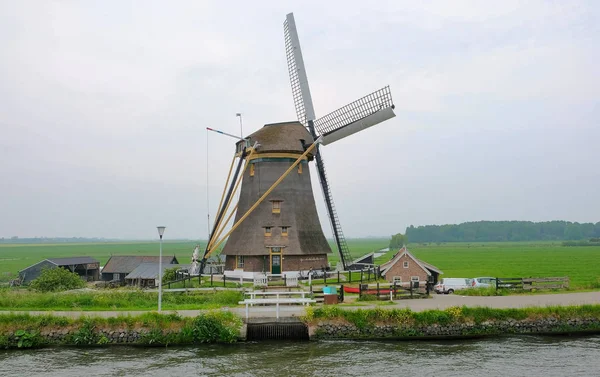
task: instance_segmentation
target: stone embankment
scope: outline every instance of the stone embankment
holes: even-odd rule
[[[486,321],[478,324],[472,323],[456,323],[445,325],[435,324],[420,326],[406,326],[391,324],[380,324],[360,328],[352,323],[340,323],[340,321],[319,321],[309,326],[310,339],[405,339],[490,336],[508,334],[567,334],[595,332],[600,333],[600,318],[587,318],[562,320],[555,318],[542,318],[533,320],[529,319],[520,321],[512,319],[497,321]]]

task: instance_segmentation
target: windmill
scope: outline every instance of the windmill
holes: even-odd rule
[[[227,239],[222,253],[226,256],[225,269],[275,273],[323,268],[327,263],[327,255],[331,250],[322,231],[316,210],[308,166],[309,161],[315,160],[320,183],[341,264],[344,270],[352,268],[352,261],[335,207],[319,144],[327,145],[389,119],[395,116],[390,88],[386,86],[320,118],[316,118],[294,18],[291,12],[284,22],[285,48],[292,91],[298,122],[290,122],[269,124],[245,138],[219,132],[237,139],[236,150],[229,172],[213,228],[201,263],[200,272],[204,269],[206,258]],[[231,208],[232,200],[241,183],[239,202]],[[226,226],[235,213],[235,220],[231,229],[223,235]],[[238,162],[232,176],[236,158]]]

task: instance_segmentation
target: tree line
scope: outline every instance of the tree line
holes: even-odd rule
[[[439,242],[477,242],[518,241],[574,240],[580,240],[594,238],[600,238],[600,223],[583,223],[563,221],[532,222],[527,221],[480,221],[457,224],[415,226],[411,225],[405,229],[405,237],[412,243]]]

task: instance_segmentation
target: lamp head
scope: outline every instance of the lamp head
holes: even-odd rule
[[[164,226],[158,226],[157,229],[160,237],[162,238],[163,235],[166,227]]]

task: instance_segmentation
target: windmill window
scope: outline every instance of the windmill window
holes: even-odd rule
[[[288,236],[288,228],[290,227],[284,226],[282,227],[281,228],[281,232],[282,236]]]
[[[265,227],[265,236],[271,236],[271,227]]]
[[[272,201],[272,213],[280,213],[281,211],[281,201]]]
[[[238,255],[237,257],[236,255],[236,268],[244,268],[244,256],[242,256]]]
[[[281,253],[281,247],[271,247],[270,250],[271,253]]]
[[[403,263],[403,267],[405,268],[409,268],[409,263],[408,261],[404,261]]]
[[[250,176],[254,176],[255,170],[255,166],[256,165],[252,164],[250,166]]]

